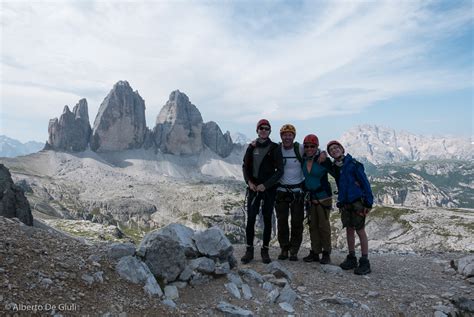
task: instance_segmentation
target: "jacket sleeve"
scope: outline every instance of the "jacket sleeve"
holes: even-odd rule
[[[370,208],[372,208],[373,204],[373,195],[370,184],[364,170],[364,166],[363,165],[359,163],[360,164],[356,164],[356,177],[358,181],[359,181],[363,191],[364,195],[364,203],[365,207]]]
[[[279,181],[283,174],[283,167],[284,169],[282,152],[278,146],[274,146],[272,150],[272,156],[275,167],[275,171],[273,175],[262,185],[264,185],[266,189],[270,188],[277,184],[278,180]]]
[[[243,161],[242,170],[245,183],[248,184],[248,182],[250,179],[251,175],[248,174],[248,173],[251,163],[250,159],[251,161],[252,155],[251,157],[252,151],[253,149],[251,145],[249,145],[244,156]]]
[[[335,179],[336,179],[335,169],[334,166],[329,158],[326,158],[322,165],[327,169],[329,174]]]

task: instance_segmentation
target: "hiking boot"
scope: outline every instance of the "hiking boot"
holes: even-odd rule
[[[288,250],[282,250],[279,256],[278,257],[279,260],[284,260],[288,259]]]
[[[366,258],[362,258],[362,256],[359,260],[359,265],[356,269],[355,267],[354,273],[358,275],[365,275],[370,273],[371,272],[370,263],[368,259]]]
[[[291,254],[289,258],[289,261],[298,261],[298,258],[296,254]]]
[[[331,263],[330,255],[329,252],[325,251],[323,251],[321,261],[320,259],[320,264],[327,264]]]
[[[252,260],[253,260],[254,256],[254,248],[252,247],[247,247],[244,255],[241,259],[241,261],[243,264],[247,264],[248,263]]]
[[[357,257],[350,254],[346,256],[346,258],[340,265],[340,267],[344,270],[349,270],[353,269],[357,267]]]
[[[306,262],[319,262],[319,254],[314,253],[313,249],[312,251],[311,249],[309,255],[303,258],[303,261]]]
[[[271,263],[271,260],[269,255],[269,251],[268,247],[263,247],[262,246],[261,251],[262,262],[266,264]]]

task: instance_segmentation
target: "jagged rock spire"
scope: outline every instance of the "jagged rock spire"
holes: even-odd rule
[[[81,99],[76,105],[71,112],[68,106],[65,106],[62,114],[59,119],[57,118],[51,119],[49,123],[48,130],[49,136],[46,147],[58,150],[71,151],[75,152],[84,151],[88,145],[91,132],[91,127],[89,121],[87,99]]]
[[[204,143],[213,151],[222,157],[227,157],[231,153],[233,148],[233,144],[231,136],[228,130],[224,135],[216,122],[211,121],[203,124],[202,134],[202,138]]]
[[[157,118],[157,123],[154,129],[155,139],[156,144],[164,153],[179,154],[192,154],[200,152],[203,148],[202,137],[201,137],[203,121],[202,117],[198,109],[191,103],[186,95],[178,90],[171,92],[169,99],[160,112]]]
[[[119,81],[114,86],[102,103],[95,119],[90,145],[92,150],[100,152],[103,151],[117,151],[136,148],[140,148],[143,144],[146,132],[145,103],[137,91],[133,91],[131,87],[127,81]]]

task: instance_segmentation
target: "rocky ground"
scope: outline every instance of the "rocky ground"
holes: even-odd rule
[[[157,297],[150,297],[145,294],[142,286],[122,280],[115,270],[116,262],[106,256],[107,243],[85,242],[53,230],[28,227],[14,220],[0,217],[0,315],[49,315],[78,316],[82,315],[101,316],[225,315],[217,307],[224,301],[249,311],[256,315],[288,315],[281,306],[268,300],[271,288],[282,290],[278,282],[262,284],[252,280],[248,281],[253,297],[247,300],[235,298],[225,286],[229,281],[226,277],[214,278],[204,285],[187,286],[179,290],[179,298],[175,299],[176,308],[170,307]],[[324,266],[314,263],[279,261],[292,275],[290,285],[298,297],[292,306],[295,315],[328,316],[434,316],[440,316],[464,309],[465,315],[473,314],[465,309],[474,309],[473,277],[467,278],[451,267],[450,261],[464,257],[469,254],[455,253],[413,253],[379,252],[370,254],[373,273],[366,276],[356,276],[351,272],[341,271],[334,265]],[[247,268],[258,272],[268,279],[267,266],[263,264],[257,253],[256,259],[248,265],[239,264],[233,272]],[[345,253],[336,250],[331,258],[336,265],[344,259]],[[242,245],[235,245],[234,255],[239,259],[245,250]],[[275,259],[278,254],[278,248],[271,248],[271,256]],[[300,251],[300,258],[307,254],[307,249]]]

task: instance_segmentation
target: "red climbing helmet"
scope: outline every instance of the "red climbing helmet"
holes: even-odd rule
[[[271,130],[271,126],[268,120],[264,119],[262,119],[258,121],[256,129],[258,130],[260,126],[265,125],[267,125]]]
[[[318,146],[319,146],[319,140],[317,136],[313,134],[308,134],[304,139],[303,143],[306,144],[314,144]]]

